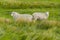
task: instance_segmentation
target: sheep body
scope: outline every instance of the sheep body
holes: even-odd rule
[[[20,20],[27,21],[31,22],[32,20],[32,15],[28,14],[20,14],[16,12],[12,12],[11,17],[12,15],[15,20],[16,21]]]
[[[48,18],[49,14],[49,12],[44,13],[40,12],[36,12],[32,14],[34,19],[35,20],[39,19],[40,20],[44,20]]]

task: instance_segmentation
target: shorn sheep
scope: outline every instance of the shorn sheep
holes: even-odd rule
[[[34,21],[39,20],[44,20],[48,18],[49,16],[49,12],[41,13],[43,12],[36,12],[31,15],[33,15]]]
[[[22,21],[22,20],[26,22],[32,22],[32,17],[33,19],[32,15],[28,14],[20,14],[16,12],[12,12],[11,15],[12,17],[13,15],[14,20],[17,21]]]

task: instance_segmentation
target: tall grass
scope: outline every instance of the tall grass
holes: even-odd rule
[[[0,40],[60,40],[60,0],[0,0]],[[11,16],[11,12],[14,11],[21,13],[22,14],[28,13],[26,14],[33,14],[35,12],[44,12],[49,11],[49,16],[48,20],[40,21],[36,21],[35,23],[31,22],[32,23],[26,22],[22,22],[24,21],[20,22],[21,21],[16,22],[15,22]]]
[[[13,9],[17,9],[21,8],[19,9],[24,8],[22,9],[31,8],[60,8],[60,3],[52,2],[44,2],[46,3],[42,2],[26,2],[14,1],[5,1],[1,2],[0,0],[0,7],[4,8],[8,8],[8,9],[12,8]]]
[[[3,17],[3,19],[0,18],[0,20],[4,20],[4,21],[0,21],[5,23],[0,23],[0,28],[2,28],[0,31],[1,33],[1,31],[5,33],[2,33],[0,36],[0,40],[5,40],[3,39],[8,40],[56,40],[60,38],[57,38],[59,33],[60,32],[56,30],[58,30],[59,27],[60,29],[60,21],[49,20],[41,21],[43,22],[39,21],[34,22],[36,23],[32,23],[30,24],[29,22],[29,24],[25,22],[19,23],[12,22],[10,23],[5,22],[5,21]],[[12,21],[11,19],[10,21]]]

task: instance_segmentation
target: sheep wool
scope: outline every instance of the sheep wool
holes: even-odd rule
[[[11,17],[12,15],[15,21],[21,20],[19,21],[24,20],[22,21],[27,21],[31,22],[33,17],[31,16],[33,15],[27,14],[20,14],[16,12],[12,12]]]
[[[43,12],[36,12],[32,14],[34,19],[35,20],[39,19],[40,20],[44,20],[48,18],[49,16],[49,12],[41,13]]]

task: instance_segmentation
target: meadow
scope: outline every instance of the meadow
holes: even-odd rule
[[[60,40],[60,0],[0,0],[0,40]],[[11,17],[11,12],[14,11],[15,11],[22,14],[31,14],[31,15],[35,12],[44,12],[49,11],[49,18],[47,20],[41,21],[36,21],[35,23],[31,22],[33,23],[20,22],[22,23],[18,22],[14,22],[14,20],[12,16]]]

